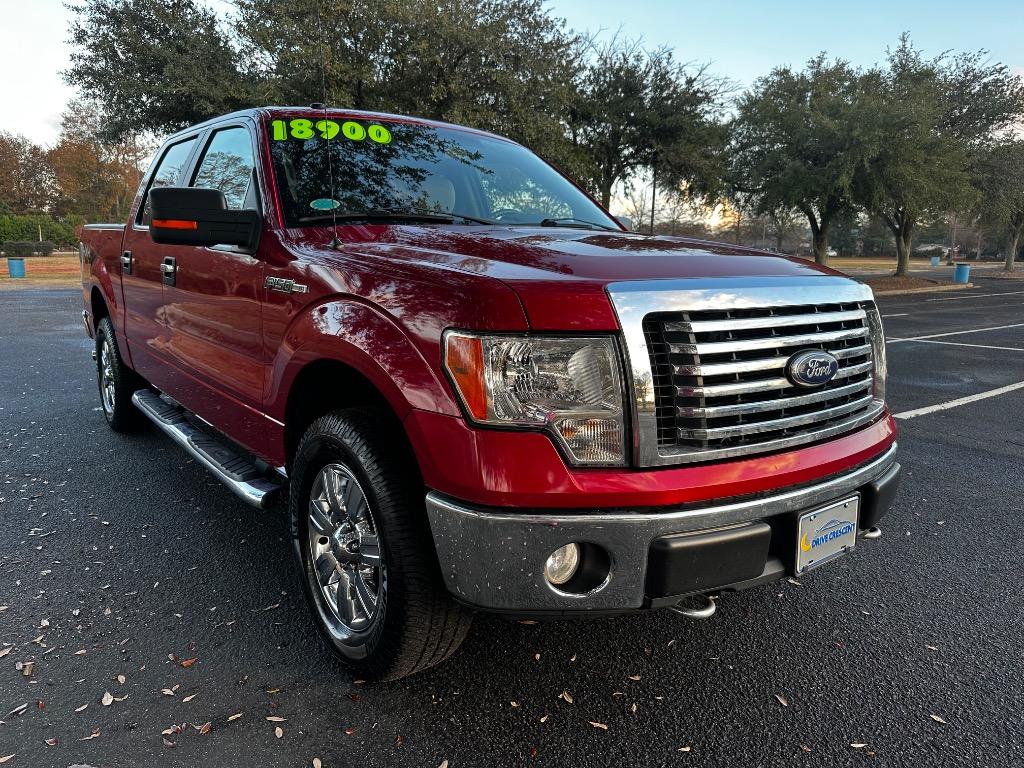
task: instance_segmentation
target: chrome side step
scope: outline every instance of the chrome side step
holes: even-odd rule
[[[257,508],[264,509],[270,506],[275,496],[285,486],[272,480],[245,455],[219,436],[201,428],[189,420],[187,411],[182,407],[161,397],[156,391],[141,389],[133,394],[132,401],[138,409],[142,413],[245,502]]]

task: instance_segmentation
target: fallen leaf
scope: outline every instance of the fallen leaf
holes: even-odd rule
[[[933,651],[937,651],[940,649],[936,646],[930,645],[925,645],[926,649]]]
[[[229,722],[239,718],[243,716],[243,713],[239,712],[231,715],[227,718]]]
[[[778,694],[774,694],[776,700],[784,707],[788,707],[789,704],[787,698]]]
[[[543,723],[547,721],[549,717],[549,716],[547,713],[540,718],[540,722]]]
[[[113,702],[113,696],[109,692],[105,692],[101,698],[101,702],[103,706],[110,706]]]
[[[34,662],[26,662],[20,663],[21,673],[23,677],[31,677],[33,673],[34,667]]]
[[[127,699],[128,698],[128,694],[123,695],[125,696],[118,697],[114,697],[114,701],[117,702],[121,702]]]
[[[590,725],[596,728],[608,731],[608,725],[600,722],[588,721]]]
[[[162,694],[168,696],[173,696],[176,694],[175,693],[172,689],[164,688],[161,691]]]
[[[169,748],[173,748],[176,747],[176,743],[166,738],[162,739],[164,745]]]
[[[812,752],[812,748],[806,745],[802,744],[800,746],[802,750],[803,751],[808,753]]]
[[[194,665],[197,660],[197,657],[191,657],[180,662],[180,666],[187,669]]]
[[[631,704],[631,711],[632,713],[636,713],[637,709],[637,705],[635,702]]]
[[[77,713],[84,711],[87,708],[88,704],[85,704],[73,710]]]
[[[863,743],[851,743],[849,746],[854,749],[861,749],[867,746],[867,744]]]
[[[14,645],[8,646],[0,650],[0,658],[4,657],[14,650]]]
[[[312,763],[313,768],[322,768],[322,762],[320,758],[317,757],[313,758]]]
[[[197,728],[197,729],[202,736],[209,733],[211,729],[212,725],[211,721],[208,721]]]
[[[126,678],[124,675],[120,674],[116,677],[118,683],[122,685],[126,682]]]
[[[49,746],[58,746],[58,740],[55,736],[47,739],[43,742]]]
[[[191,694],[191,695],[184,697],[182,700],[183,703],[186,703],[194,699],[198,694]]]
[[[513,708],[517,708],[520,706],[518,702],[516,701],[511,701],[510,704]]]
[[[16,756],[16,752],[6,756],[0,757],[0,764],[8,762]]]
[[[692,749],[691,745],[687,745],[677,749],[678,752],[683,752],[687,753],[691,751]]]
[[[275,736],[279,739],[283,737],[283,730],[280,726],[276,726],[278,727],[275,727]]]
[[[445,759],[439,764],[438,768],[448,768],[449,763],[447,759]]]
[[[267,693],[272,695],[280,692],[282,690],[279,688],[272,688],[267,690]]]
[[[98,728],[93,730],[89,736],[77,740],[82,741],[91,740],[96,738],[100,735],[100,731]]]
[[[788,583],[789,583],[795,586],[803,586],[801,582],[796,579],[792,577],[787,578]]]
[[[564,691],[557,697],[566,701],[567,703],[572,704],[574,700],[570,693],[566,690],[562,690]]]
[[[642,676],[638,675],[632,675],[628,676],[630,680],[636,681],[640,681]]]
[[[266,716],[266,720],[273,722],[282,722],[286,721],[286,718],[279,716],[273,715],[275,716]]]
[[[534,620],[520,620],[518,623],[525,625],[536,625],[538,622]]]
[[[355,729],[351,727],[348,727],[344,729],[344,733],[347,735],[352,735],[355,733]]]
[[[79,650],[74,652],[74,655],[83,655],[87,653],[86,649],[81,649]]]
[[[930,714],[931,719],[938,723],[943,724],[948,724],[942,717],[936,714]]]

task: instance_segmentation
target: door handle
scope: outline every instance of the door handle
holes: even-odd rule
[[[162,280],[165,285],[174,286],[176,283],[176,261],[174,257],[165,257],[160,266],[160,270],[162,274]]]
[[[131,251],[127,250],[122,253],[120,260],[121,260],[121,265],[122,275],[131,275],[132,273],[133,259]]]

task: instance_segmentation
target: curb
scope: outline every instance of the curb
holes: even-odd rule
[[[924,293],[945,292],[956,291],[973,288],[975,283],[967,283],[965,284],[954,284],[942,285],[931,287],[899,290],[885,291],[874,291],[874,296],[889,296],[906,295]]]

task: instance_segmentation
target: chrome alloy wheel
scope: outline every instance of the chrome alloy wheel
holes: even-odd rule
[[[110,339],[105,337],[101,346],[99,366],[100,390],[103,409],[109,417],[114,410],[116,391],[113,363],[114,354]]]
[[[320,607],[325,619],[339,634],[347,635],[368,630],[381,612],[386,583],[385,569],[382,562],[376,526],[364,492],[350,469],[341,464],[333,463],[322,468],[314,482],[310,494],[308,530],[310,564],[321,593]]]

